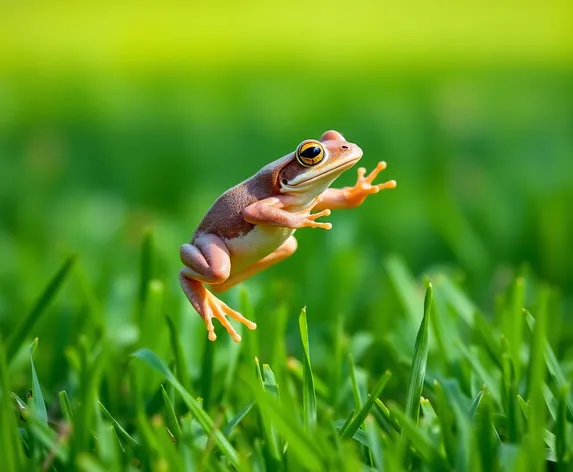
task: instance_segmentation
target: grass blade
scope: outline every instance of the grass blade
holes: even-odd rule
[[[486,386],[484,384],[478,393],[477,393],[472,401],[472,403],[469,412],[469,416],[473,418],[475,415],[478,409],[484,394],[486,390]]]
[[[374,388],[371,394],[365,404],[355,417],[353,418],[351,422],[343,427],[340,432],[341,438],[352,438],[364,422],[368,414],[390,379],[391,375],[390,371],[386,371]]]
[[[162,395],[167,413],[167,423],[170,430],[174,436],[176,440],[180,440],[182,433],[182,431],[173,406],[168,394],[163,385],[161,385],[161,389]]]
[[[480,414],[478,417],[477,443],[479,451],[483,471],[491,471],[498,470],[497,464],[498,458],[499,440],[495,431],[495,427],[493,421],[493,402],[491,394],[487,389],[483,394],[479,409]]]
[[[44,399],[39,382],[36,372],[33,360],[33,355],[37,347],[38,343],[38,337],[33,342],[30,347],[30,357],[32,377],[32,397],[35,413],[40,420],[47,424],[48,420],[47,411]]]
[[[60,407],[63,415],[66,421],[71,424],[73,423],[73,411],[71,405],[71,403],[66,391],[63,390],[58,393],[60,403]]]
[[[414,350],[414,356],[411,369],[406,396],[406,404],[405,413],[407,417],[413,420],[414,424],[417,424],[419,415],[420,402],[425,376],[429,344],[429,329],[430,315],[433,297],[432,283],[429,283],[427,289],[424,302],[424,312],[423,317],[416,339]]]
[[[233,431],[236,426],[244,419],[253,408],[255,404],[255,401],[251,401],[240,410],[227,424],[223,430],[223,434],[227,437],[229,437]]]
[[[380,417],[384,420],[387,425],[392,427],[395,432],[401,434],[401,428],[397,421],[392,415],[389,409],[382,401],[377,398],[375,401],[376,410],[380,413]]]
[[[533,337],[533,341],[529,366],[528,390],[529,394],[528,401],[529,407],[528,430],[528,440],[525,444],[528,461],[528,467],[535,472],[540,472],[545,469],[544,433],[545,427],[546,406],[543,393],[543,386],[545,382],[546,372],[545,357],[544,359],[547,310],[547,304],[548,294],[546,290],[543,290],[540,295],[540,305],[538,309]]]
[[[558,407],[556,427],[556,453],[558,466],[557,471],[566,471],[570,470],[571,454],[569,450],[568,439],[568,431],[566,415],[568,391],[568,387],[565,387],[558,392]]]
[[[263,364],[263,369],[262,371],[265,390],[271,393],[279,399],[279,388],[277,383],[276,378],[273,372],[268,364]]]
[[[547,370],[555,382],[556,385],[559,390],[568,388],[568,383],[567,378],[547,338],[545,341],[545,358],[547,366]],[[573,402],[570,390],[567,399],[567,414],[569,420],[573,419]],[[531,314],[526,310],[524,310],[529,328],[533,331],[535,331],[535,320]]]
[[[263,408],[259,407],[260,415],[260,423],[263,435],[268,451],[266,460],[268,468],[275,469],[280,466],[281,458],[281,452],[278,444],[278,440],[273,421]],[[256,373],[261,392],[266,392],[268,387],[269,387],[265,381],[258,358],[255,358],[255,365]],[[272,396],[276,398],[277,396],[276,384],[270,387],[269,391]]]
[[[362,401],[358,384],[353,354],[349,353],[348,357],[349,365],[349,373],[353,395],[354,399],[355,407],[359,411],[362,407]]]
[[[306,311],[306,307],[301,310],[299,318],[299,325],[301,338],[303,349],[303,364],[304,368],[303,383],[303,410],[305,429],[308,430],[312,430],[315,426],[317,422],[317,411],[316,394],[314,384],[314,379],[312,371],[309,348],[308,331]]]
[[[56,296],[58,291],[72,268],[76,259],[75,255],[68,258],[51,280],[30,312],[15,329],[8,339],[6,347],[6,355],[9,360],[20,347],[42,314]]]
[[[340,428],[339,433],[340,435],[344,430],[345,432],[352,421],[355,415],[356,410],[352,410],[351,414],[348,417],[344,422]]]
[[[139,444],[121,425],[111,414],[102,403],[98,400],[98,404],[101,410],[104,414],[111,422],[114,427],[120,438],[126,441],[131,447],[135,448],[139,447]]]
[[[9,376],[5,356],[4,348],[0,337],[0,470],[15,471],[24,469],[23,465],[22,442],[18,436],[18,432],[15,413],[11,405],[10,396]]]
[[[508,436],[509,441],[515,443],[519,442],[521,435],[522,423],[520,413],[520,409],[518,401],[518,390],[514,373],[513,365],[511,356],[509,352],[509,346],[504,335],[501,339],[502,353],[502,364],[503,368],[502,375],[503,399],[503,405],[506,415]]]

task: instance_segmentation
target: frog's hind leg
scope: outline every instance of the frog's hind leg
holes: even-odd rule
[[[214,292],[222,292],[229,289],[235,285],[251,277],[257,273],[285,259],[293,254],[297,248],[297,241],[294,236],[290,236],[281,246],[274,251],[250,266],[247,267],[240,272],[233,274],[222,283],[210,286]]]
[[[204,287],[202,283],[219,284],[227,280],[230,272],[230,262],[229,251],[221,239],[214,235],[203,235],[191,244],[186,244],[181,247],[181,260],[187,266],[180,271],[180,280],[183,291],[193,306],[204,320],[209,334],[209,339],[213,342],[216,338],[212,318],[217,318],[229,333],[235,342],[240,342],[241,338],[225,317],[229,316],[242,323],[252,330],[256,328],[256,324],[246,319],[239,313],[233,310],[213,295]]]
[[[251,330],[256,329],[256,324],[250,321],[234,310],[229,307],[206,289],[201,282],[188,278],[183,268],[180,273],[180,281],[184,292],[191,303],[196,310],[204,320],[208,331],[208,339],[214,342],[217,338],[212,320],[214,318],[218,319],[228,332],[235,342],[241,342],[241,337],[232,326],[227,319],[228,316],[244,324]]]
[[[213,234],[203,234],[194,240],[192,244],[185,244],[180,247],[180,256],[181,260],[186,267],[184,270],[187,277],[210,284],[218,284],[223,282],[229,277],[231,266],[229,251],[224,242],[217,236]]]

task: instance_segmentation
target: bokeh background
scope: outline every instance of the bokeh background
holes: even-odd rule
[[[397,303],[385,279],[385,260],[396,254],[415,275],[439,266],[453,274],[486,312],[495,306],[495,293],[505,289],[516,271],[525,270],[560,289],[570,311],[573,282],[571,247],[573,240],[573,35],[571,2],[454,2],[296,2],[150,2],[79,4],[72,2],[3,2],[0,12],[0,324],[5,336],[25,313],[67,255],[75,253],[111,320],[128,317],[137,286],[142,236],[151,231],[154,250],[153,275],[166,285],[166,310],[191,314],[177,282],[179,244],[187,241],[209,205],[224,190],[256,172],[262,166],[292,150],[302,140],[334,128],[364,149],[362,164],[370,170],[382,158],[390,165],[382,178],[397,179],[399,188],[372,197],[359,209],[332,214],[333,231],[298,231],[299,251],[290,259],[246,283],[262,321],[269,308],[285,302],[292,314],[307,304],[312,337],[319,339],[335,312],[345,313],[347,329],[387,330],[386,321],[376,321],[376,305]],[[79,295],[69,288],[37,329],[38,333],[69,329],[81,315]],[[337,181],[337,185],[350,185],[356,177],[353,169]],[[296,316],[290,317],[291,335],[297,338]],[[64,348],[44,352],[46,362]]]

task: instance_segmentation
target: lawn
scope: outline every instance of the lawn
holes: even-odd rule
[[[298,312],[284,303],[264,302],[253,304],[248,289],[240,290],[235,301],[245,314],[259,323],[257,331],[243,333],[244,341],[235,345],[223,334],[215,344],[208,341],[202,322],[185,307],[166,309],[165,281],[155,278],[153,236],[143,238],[138,270],[133,270],[135,297],[112,296],[104,309],[78,258],[68,258],[2,345],[0,361],[2,408],[0,420],[3,470],[309,470],[546,470],[548,461],[564,471],[570,466],[573,403],[568,386],[568,358],[559,361],[547,338],[547,325],[558,303],[557,294],[547,287],[520,275],[499,297],[493,319],[488,319],[448,274],[436,270],[417,281],[401,260],[392,256],[379,264],[385,275],[386,296],[375,295],[363,317],[372,323],[349,332],[348,316],[333,309],[329,324],[309,332],[313,309]],[[63,295],[77,299],[78,312],[42,320]],[[30,339],[46,321],[57,328],[45,335]],[[347,293],[337,303],[349,303]],[[35,362],[45,367],[38,372]]]

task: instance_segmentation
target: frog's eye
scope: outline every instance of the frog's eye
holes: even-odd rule
[[[314,166],[323,160],[324,156],[324,150],[322,146],[319,142],[315,141],[310,141],[301,143],[298,148],[296,152],[296,158],[300,164],[306,167]]]

